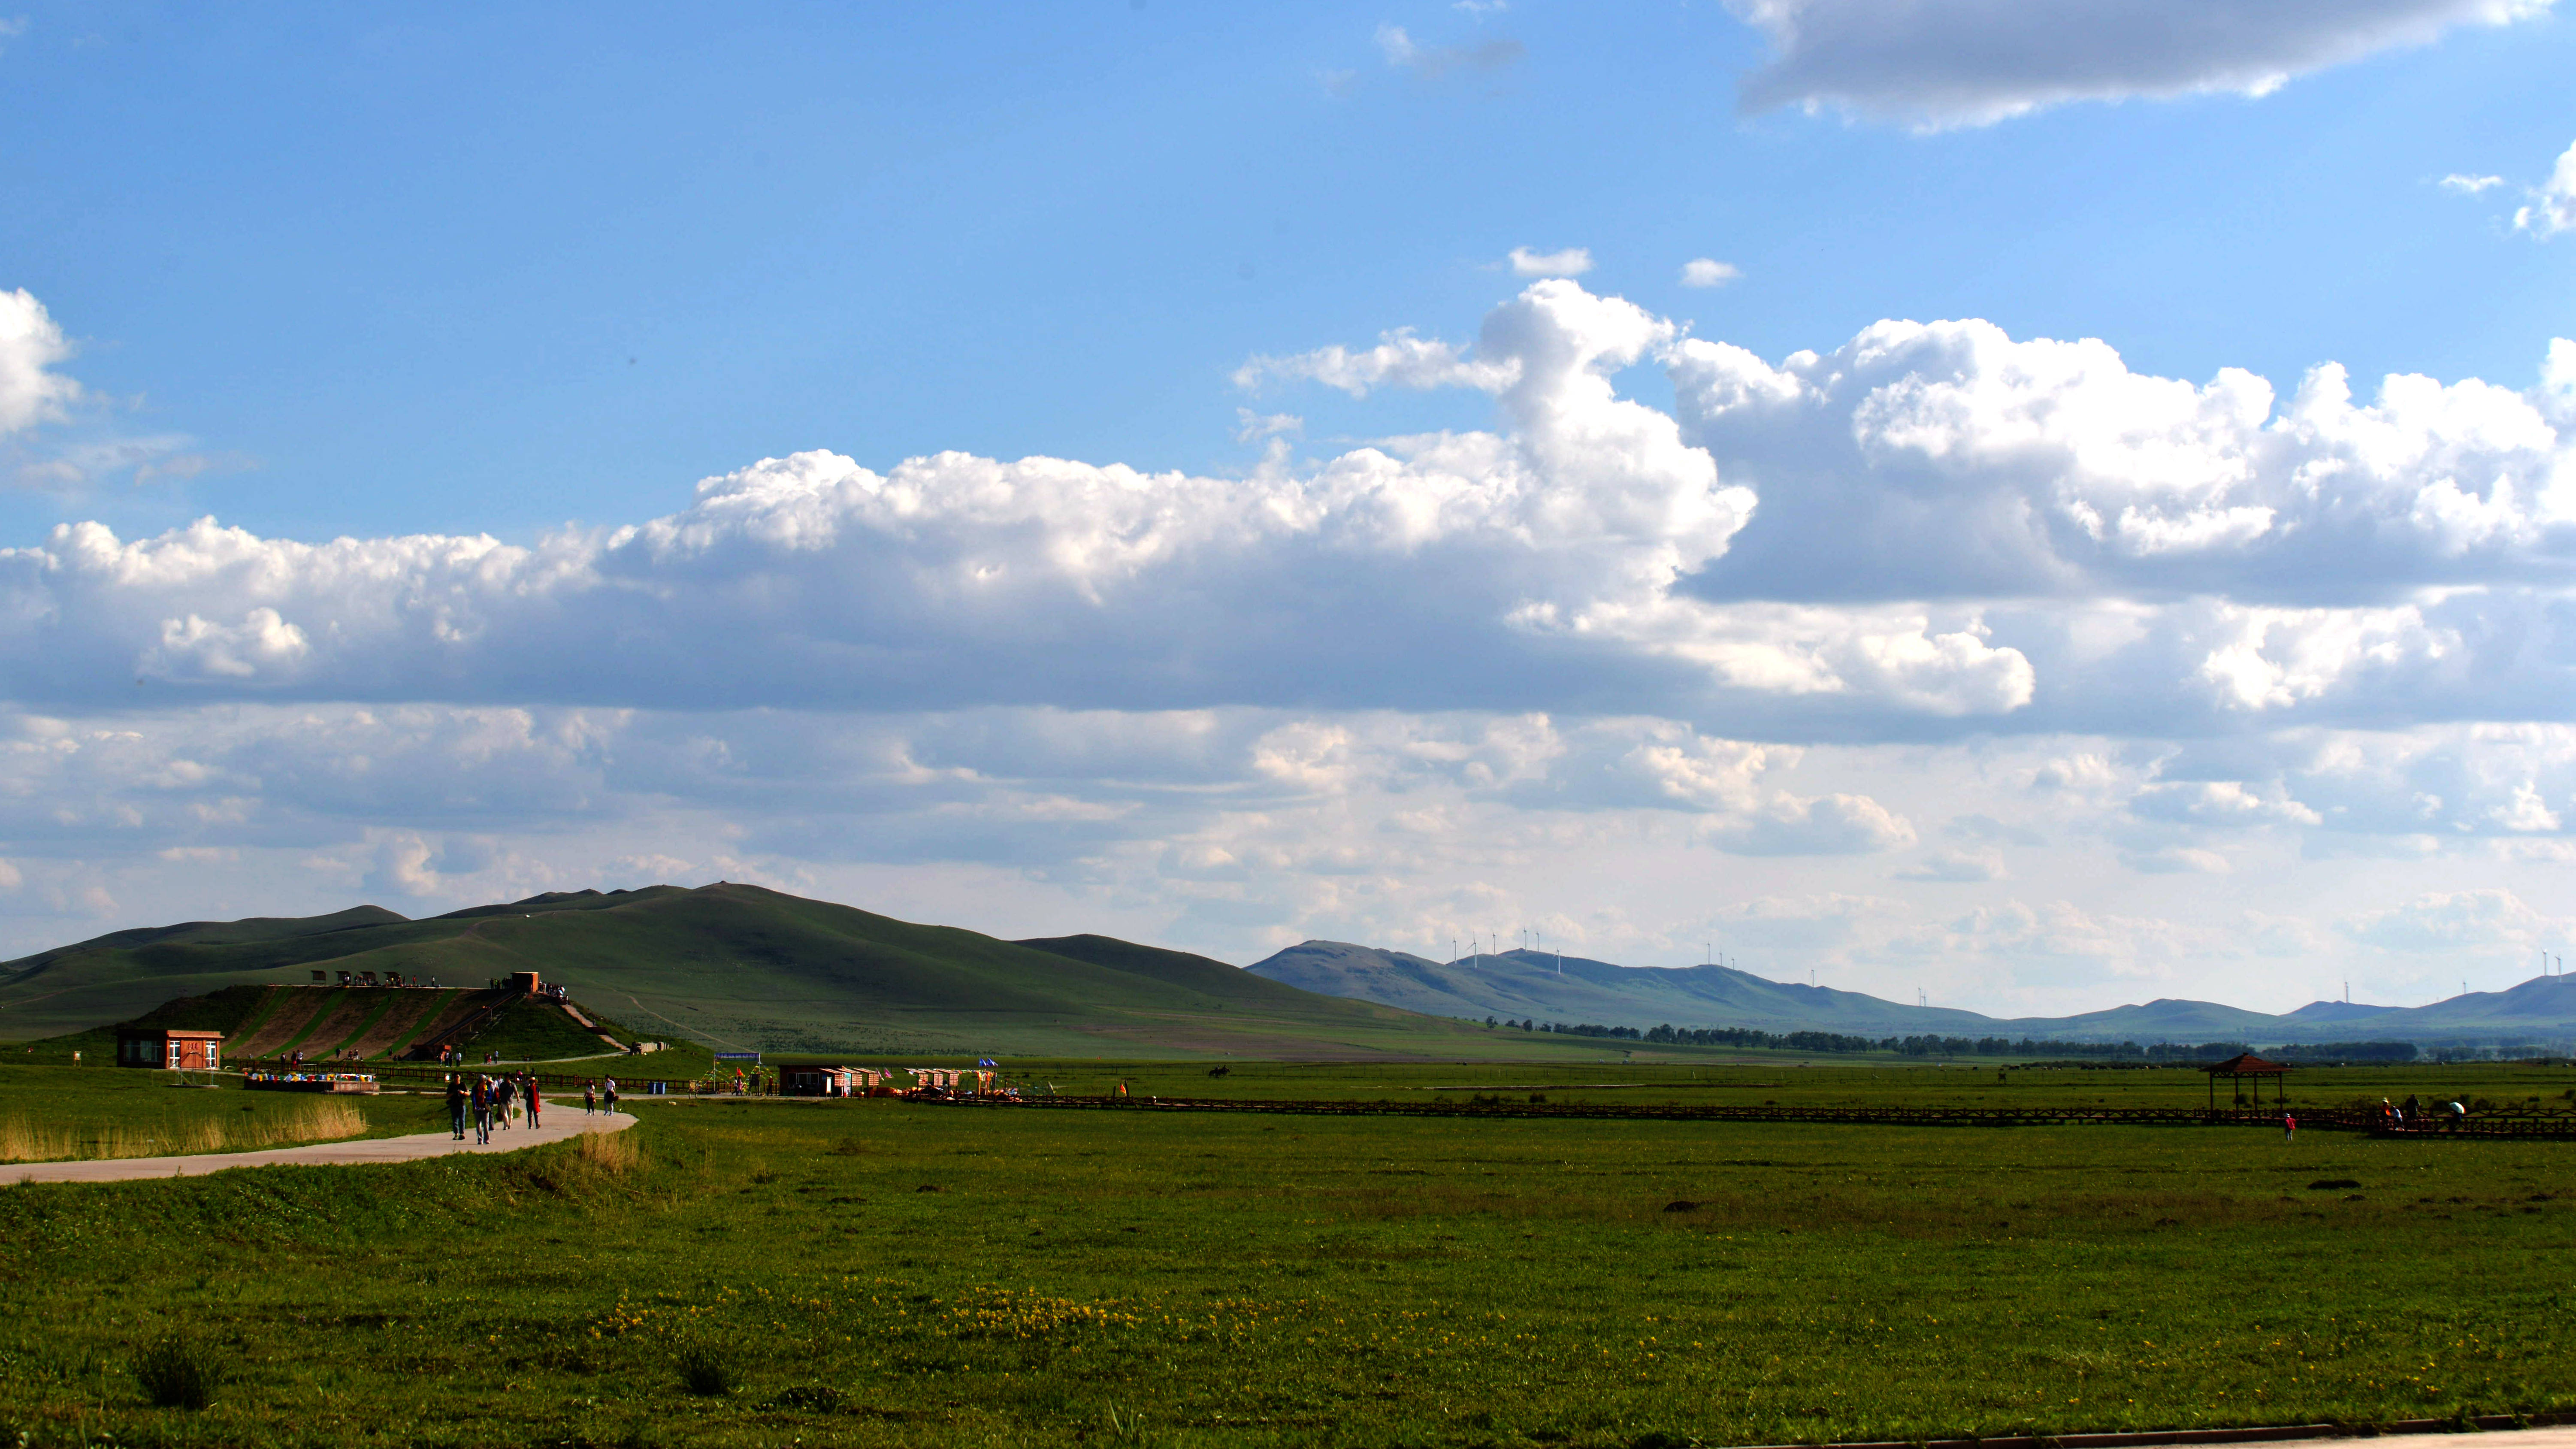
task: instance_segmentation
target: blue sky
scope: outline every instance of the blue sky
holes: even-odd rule
[[[1109,929],[1246,961],[1309,934],[1412,947],[1528,925],[1610,959],[1681,965],[1715,932],[1752,966],[2015,1012],[2184,993],[2288,1007],[2352,973],[2393,1000],[2507,980],[2556,943],[2576,800],[2568,586],[2576,486],[2569,450],[2576,329],[2576,27],[2545,0],[2351,0],[2274,6],[1941,0],[1231,9],[1127,0],[1078,6],[185,11],[138,5],[33,6],[0,19],[0,293],[23,294],[0,350],[0,703],[12,748],[0,802],[1,949],[177,915],[325,909],[360,894],[415,912],[548,887],[729,876],[999,931]]]

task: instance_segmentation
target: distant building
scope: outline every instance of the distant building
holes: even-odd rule
[[[779,1075],[781,1095],[833,1097],[860,1096],[889,1076],[882,1070],[836,1065],[781,1067]]]
[[[223,1033],[219,1031],[123,1028],[118,1032],[118,1066],[178,1070],[219,1070]]]

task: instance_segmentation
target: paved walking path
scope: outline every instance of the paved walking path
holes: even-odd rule
[[[458,1153],[501,1153],[574,1138],[586,1132],[615,1132],[632,1126],[635,1119],[627,1113],[591,1114],[551,1107],[543,1115],[555,1119],[536,1130],[522,1124],[512,1130],[495,1130],[489,1146],[456,1140],[446,1131],[388,1138],[365,1139],[241,1153],[129,1158],[0,1166],[0,1186],[22,1182],[100,1182],[199,1176],[234,1168],[280,1165],[342,1165],[415,1161]]]

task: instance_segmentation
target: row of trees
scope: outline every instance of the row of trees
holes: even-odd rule
[[[2270,1054],[2277,1060],[2293,1064],[2340,1062],[2401,1063],[2419,1060],[2422,1054],[2414,1043],[2403,1041],[2374,1041],[2282,1046]]]
[[[1532,1019],[1498,1021],[1489,1015],[1485,1022],[1487,1026],[1531,1032],[1563,1034],[1590,1037],[1633,1040],[1644,1040],[1638,1028],[1589,1024],[1537,1023]]]
[[[1750,1028],[1680,1028],[1666,1024],[1647,1029],[1599,1024],[1498,1020],[1488,1016],[1486,1026],[1651,1044],[1767,1049],[1823,1054],[1883,1052],[1922,1058],[1992,1057],[2043,1058],[2149,1063],[2218,1061],[2255,1049],[2243,1042],[2172,1043],[2098,1042],[1988,1036],[1978,1038],[1919,1035],[1880,1038],[1822,1031],[1769,1032]],[[2283,1046],[2273,1051],[2275,1058],[2292,1063],[2340,1061],[2406,1062],[2418,1059],[2418,1048],[2406,1041]]]

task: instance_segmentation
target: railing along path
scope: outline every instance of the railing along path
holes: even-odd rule
[[[282,1059],[231,1064],[230,1070],[280,1071],[295,1070],[319,1073],[348,1072],[374,1076],[381,1083],[441,1085],[449,1075],[495,1077],[529,1075],[513,1064],[467,1064],[340,1062],[309,1061],[292,1069]],[[619,1083],[621,1098],[647,1096],[653,1083],[664,1079],[641,1077],[612,1064],[634,1063],[639,1057],[603,1058],[600,1069],[580,1074],[532,1073],[539,1086],[549,1092],[577,1091],[587,1084],[613,1077]],[[686,1095],[688,1081],[667,1080],[663,1091]]]

